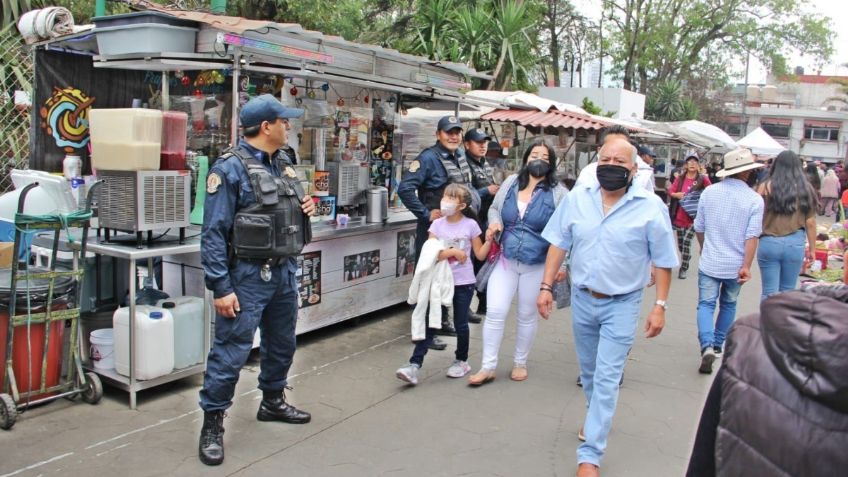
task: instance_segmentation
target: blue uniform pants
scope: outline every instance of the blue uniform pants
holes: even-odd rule
[[[282,391],[287,383],[287,375],[291,365],[296,346],[295,328],[299,303],[294,273],[285,264],[272,268],[272,279],[268,282],[261,280],[259,272],[260,266],[252,263],[238,262],[231,272],[232,281],[240,306],[240,311],[235,318],[227,318],[220,315],[216,316],[214,341],[209,354],[203,387],[200,392],[200,406],[205,411],[225,410],[231,406],[239,374],[250,353],[257,328],[261,330],[259,390],[268,391]]]
[[[638,290],[630,293],[609,298],[595,298],[586,290],[572,287],[572,325],[582,384],[588,407],[584,425],[585,442],[577,448],[578,463],[588,463],[599,465],[607,444],[607,440],[619,393],[619,386],[628,354],[634,340],[640,312],[643,290]]]

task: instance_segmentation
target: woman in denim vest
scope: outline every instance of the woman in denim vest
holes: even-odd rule
[[[494,379],[499,349],[503,336],[506,318],[516,291],[518,295],[517,333],[513,367],[510,377],[516,381],[524,381],[528,375],[526,365],[528,355],[538,327],[538,317],[536,301],[544,270],[544,264],[549,244],[541,234],[560,199],[566,195],[566,189],[558,182],[555,171],[556,161],[555,150],[543,141],[535,141],[526,149],[520,173],[508,177],[501,186],[488,213],[489,226],[485,236],[489,241],[499,233],[502,254],[488,281],[486,319],[483,326],[483,354],[481,371],[469,377],[469,385],[480,385]]]

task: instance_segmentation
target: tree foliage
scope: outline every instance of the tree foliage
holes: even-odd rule
[[[652,88],[650,94],[646,97],[645,114],[646,118],[657,121],[680,121],[698,118],[700,112],[698,107],[692,99],[686,96],[680,80],[670,79],[656,85]]]
[[[645,93],[653,83],[661,83],[674,78],[687,80],[701,76],[704,72],[727,71],[730,61],[735,58],[743,58],[748,53],[762,61],[778,74],[785,68],[785,56],[791,50],[823,60],[829,58],[834,50],[831,43],[832,32],[829,19],[817,14],[803,12],[801,0],[603,0],[604,15],[609,21],[612,38],[612,48],[610,52],[622,78],[625,89],[636,90]]]

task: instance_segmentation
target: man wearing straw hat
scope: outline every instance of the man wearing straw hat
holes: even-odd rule
[[[727,333],[735,319],[737,299],[742,285],[751,279],[750,267],[755,256],[762,227],[764,204],[763,198],[751,188],[757,177],[756,170],[763,167],[762,163],[755,162],[751,151],[740,148],[727,153],[724,157],[724,168],[716,174],[722,181],[704,190],[699,201],[694,229],[701,248],[698,277],[699,295],[697,310],[698,336],[701,354],[700,374],[711,374],[714,360],[722,354],[722,347]],[[719,304],[718,316],[714,317],[717,300]]]

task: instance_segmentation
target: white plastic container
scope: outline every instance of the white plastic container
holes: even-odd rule
[[[135,326],[136,360],[134,364],[135,370],[135,378],[139,380],[149,380],[170,373],[174,368],[174,336],[173,317],[169,311],[156,307],[137,305],[136,309]],[[118,374],[129,376],[129,358],[130,354],[129,339],[129,307],[116,309],[113,318],[115,361],[115,368]]]
[[[113,329],[106,328],[92,331],[90,334],[90,341],[91,345],[90,356],[95,369],[109,370],[115,368],[114,347],[114,338]]]
[[[92,167],[101,170],[159,170],[161,148],[163,115],[161,111],[141,108],[123,108],[121,109],[92,109],[89,116],[92,150]]]
[[[204,306],[204,299],[197,297],[183,296],[158,301],[156,306],[165,309],[171,313],[174,323],[174,369],[181,369],[202,362],[205,353],[203,336],[204,322],[203,318]]]

